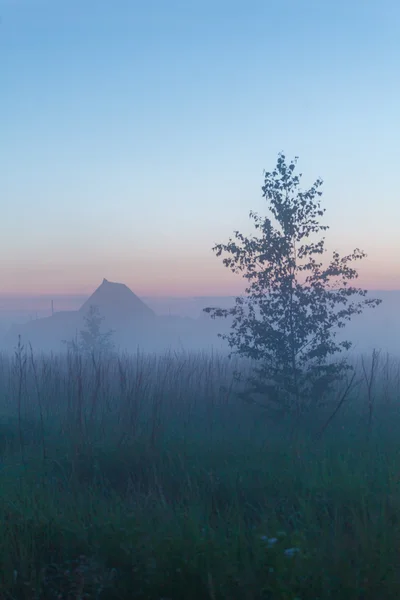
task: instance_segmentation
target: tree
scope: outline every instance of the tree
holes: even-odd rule
[[[110,330],[106,332],[101,332],[101,324],[104,319],[100,314],[99,308],[94,305],[90,305],[87,315],[83,318],[86,324],[86,328],[81,330],[79,338],[69,342],[65,342],[70,350],[80,351],[87,355],[93,355],[108,354],[113,350],[114,344],[112,343],[111,338],[114,332]]]
[[[232,352],[255,360],[255,366],[246,382],[250,385],[245,394],[246,399],[254,401],[254,394],[262,394],[268,405],[289,412],[294,411],[298,414],[325,399],[337,381],[343,378],[350,367],[346,359],[338,357],[342,351],[351,348],[350,341],[337,341],[337,333],[353,315],[360,314],[364,308],[377,306],[381,300],[366,298],[367,291],[349,284],[359,276],[351,264],[367,255],[357,248],[348,256],[341,256],[335,250],[329,264],[324,267],[325,238],[313,239],[329,228],[319,223],[325,212],[320,201],[322,180],[318,178],[308,190],[302,191],[300,187],[301,174],[295,175],[297,158],[287,165],[285,155],[280,153],[273,172],[266,172],[262,192],[269,209],[269,216],[263,217],[251,211],[250,216],[259,235],[246,237],[237,231],[227,244],[218,244],[212,249],[218,257],[225,253],[223,264],[235,274],[241,274],[249,282],[244,296],[237,297],[233,309],[209,308],[203,309],[213,317],[233,317],[230,333],[218,334],[229,343]]]

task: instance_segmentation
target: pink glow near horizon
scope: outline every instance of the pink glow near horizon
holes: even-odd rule
[[[57,266],[48,265],[25,267],[15,265],[4,270],[0,292],[1,297],[63,296],[90,295],[100,284],[104,278],[114,282],[125,283],[137,296],[170,297],[215,296],[226,296],[242,294],[246,286],[246,281],[238,275],[234,275],[213,256],[203,259],[197,256],[193,257],[186,256],[172,261],[164,260],[156,261],[148,259],[143,261],[135,260],[91,261],[91,264],[70,264],[65,260]],[[358,271],[359,277],[355,285],[372,290],[393,290],[400,289],[400,271],[398,265],[389,262],[379,255],[372,259],[368,258],[354,265]]]
[[[221,281],[213,284],[196,285],[188,289],[185,285],[172,285],[161,288],[154,286],[137,285],[139,283],[129,279],[113,278],[109,276],[108,280],[118,283],[125,283],[138,297],[152,297],[157,298],[178,297],[185,298],[206,296],[213,297],[235,296],[243,293],[245,286],[242,281],[234,282]],[[24,298],[41,297],[45,300],[60,297],[65,298],[88,297],[101,283],[103,279],[97,279],[91,284],[64,287],[59,285],[42,287],[36,286],[29,289],[22,286],[0,293],[0,298]],[[392,291],[400,289],[400,278],[395,276],[391,278],[384,274],[374,274],[374,277],[360,276],[354,285],[370,290]]]

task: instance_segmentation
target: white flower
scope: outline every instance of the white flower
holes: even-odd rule
[[[289,548],[284,551],[285,556],[292,557],[297,553],[301,552],[300,551],[300,549],[296,547],[291,547],[293,548]]]

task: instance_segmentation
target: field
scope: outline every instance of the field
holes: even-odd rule
[[[0,599],[32,599],[264,600],[380,600],[400,598],[400,364],[386,356],[356,364],[357,383],[333,420],[328,422],[341,394],[324,407],[311,411],[294,429],[291,420],[272,416],[260,406],[246,404],[235,396],[234,370],[248,368],[248,364],[216,355],[173,353],[116,357],[98,362],[73,356],[39,357],[21,348],[13,357],[0,356],[0,521]]]

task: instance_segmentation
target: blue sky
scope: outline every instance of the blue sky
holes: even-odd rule
[[[400,7],[398,2],[346,1],[188,1],[0,0],[0,220],[0,293],[77,293],[90,291],[104,278],[125,282],[141,295],[190,295],[235,293],[241,286],[210,251],[214,243],[226,241],[235,228],[250,234],[249,210],[266,211],[260,192],[264,171],[272,168],[281,149],[290,159],[297,154],[305,186],[319,176],[323,177],[329,247],[346,253],[359,245],[370,257],[360,269],[360,282],[372,288],[400,288],[400,201],[397,183],[400,128]]]

